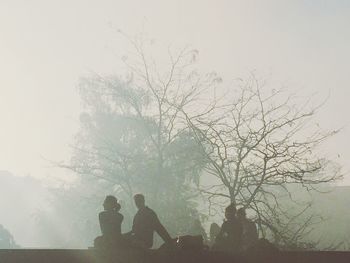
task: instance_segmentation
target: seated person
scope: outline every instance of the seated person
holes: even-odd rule
[[[153,245],[153,235],[155,231],[162,238],[165,243],[171,243],[172,239],[167,231],[161,223],[158,218],[155,212],[151,209],[145,205],[145,197],[141,194],[136,194],[134,197],[135,204],[138,209],[133,221],[132,231],[128,234],[131,239],[133,244],[139,247],[146,248],[151,248]]]
[[[243,228],[242,243],[241,247],[243,251],[245,251],[254,246],[257,242],[259,238],[257,228],[254,222],[246,217],[246,213],[244,208],[243,207],[237,210],[237,217],[238,219],[241,223]]]
[[[213,223],[210,225],[209,236],[209,245],[212,246],[215,244],[215,240],[216,240],[218,234],[219,234],[221,229],[219,225],[215,223]]]
[[[213,247],[213,249],[221,250],[233,253],[236,253],[240,251],[241,247],[242,238],[243,230],[241,222],[236,218],[236,208],[234,204],[230,204],[225,210],[225,215],[226,219],[223,223],[220,231],[216,238],[216,242]]]
[[[99,213],[99,220],[102,236],[95,239],[95,246],[104,246],[113,247],[121,244],[122,240],[121,230],[121,226],[123,219],[123,215],[119,213],[121,207],[118,202],[117,198],[111,195],[107,195],[105,199],[103,205],[105,210]]]

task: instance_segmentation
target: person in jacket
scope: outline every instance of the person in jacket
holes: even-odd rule
[[[107,195],[105,199],[103,205],[104,209],[105,210],[99,213],[99,220],[100,228],[103,236],[96,238],[95,242],[99,243],[98,246],[105,246],[112,247],[116,246],[121,245],[122,241],[121,226],[123,219],[123,215],[119,211],[121,207],[116,197],[111,195]]]
[[[232,253],[238,253],[241,249],[243,229],[242,224],[236,217],[236,208],[234,204],[232,204],[225,208],[225,216],[226,220],[223,223],[220,231],[216,238],[216,242],[213,248],[215,249],[224,251]]]
[[[155,231],[162,239],[166,243],[171,243],[172,239],[169,234],[165,228],[161,223],[157,215],[152,209],[145,205],[145,199],[144,195],[140,194],[136,194],[134,197],[134,201],[136,206],[138,210],[134,217],[133,222],[131,234],[133,243],[138,246],[144,248],[151,248],[153,245],[153,236]]]
[[[242,245],[241,247],[243,251],[245,251],[254,246],[257,242],[259,238],[257,228],[255,223],[251,220],[246,217],[246,213],[244,208],[243,207],[237,210],[237,217],[238,219],[241,223],[243,228],[242,241]]]

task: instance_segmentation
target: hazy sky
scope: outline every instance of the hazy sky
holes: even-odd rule
[[[345,125],[344,131],[329,142],[323,150],[345,167],[345,171],[350,170],[350,130],[348,126],[350,121],[350,1],[333,0],[275,1],[259,0],[225,1],[183,0],[179,1],[149,0],[110,1],[106,0],[22,0],[0,0],[0,170],[7,170],[19,175],[29,174],[39,177],[62,174],[66,171],[52,170],[44,159],[68,160],[70,150],[69,145],[78,127],[78,118],[81,106],[76,87],[79,77],[93,71],[101,73],[119,73],[121,56],[125,53],[127,45],[116,32],[116,27],[133,36],[143,31],[157,41],[167,44],[190,45],[200,51],[200,65],[207,70],[214,70],[223,76],[225,81],[244,76],[252,70],[280,85],[309,94],[318,91],[321,97],[330,94],[328,102],[319,115],[321,127],[332,129]]]

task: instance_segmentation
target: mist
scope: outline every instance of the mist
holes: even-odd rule
[[[277,90],[284,91],[267,105],[276,105],[290,95],[294,96],[290,108],[311,110],[317,108],[310,121],[290,142],[308,138],[313,130],[328,136],[303,157],[311,159],[303,163],[303,169],[318,177],[323,194],[302,187],[290,190],[298,205],[286,199],[281,208],[295,212],[310,204],[303,221],[313,214],[315,218],[314,232],[303,239],[321,250],[330,247],[341,250],[348,250],[349,228],[346,223],[349,217],[344,201],[348,196],[350,147],[349,136],[349,106],[350,28],[350,4],[346,1],[313,1],[303,2],[257,1],[135,1],[50,1],[1,1],[0,6],[0,122],[0,206],[2,210],[0,222],[13,236],[18,246],[26,248],[86,248],[93,245],[94,238],[101,234],[98,219],[105,195],[112,194],[118,197],[124,218],[123,233],[130,230],[136,209],[131,196],[139,192],[146,194],[146,201],[156,212],[173,237],[191,232],[191,221],[199,219],[208,235],[211,222],[221,224],[224,218],[224,208],[233,201],[228,189],[224,188],[221,181],[211,175],[212,169],[205,160],[217,161],[221,155],[214,156],[208,149],[216,142],[214,132],[204,140],[193,126],[203,131],[213,123],[219,128],[230,123],[227,105],[236,102],[241,88],[246,85],[256,88],[267,98]],[[161,94],[161,87],[171,75],[169,67],[181,50],[186,50],[183,63],[175,71],[175,77],[169,84],[177,83],[181,88],[178,97],[175,88],[166,96],[169,109],[159,125],[156,100],[143,78],[142,60],[137,55],[140,49],[145,56],[157,95]],[[207,89],[183,105],[180,99],[197,82]],[[208,189],[215,185],[221,185],[214,190],[220,196],[209,204]],[[229,156],[236,162],[236,145],[227,144]],[[210,113],[205,112],[211,104],[214,97],[220,106]],[[174,121],[172,117],[178,114],[175,104],[183,106],[181,113],[187,114]],[[248,113],[254,112],[259,103],[256,99],[248,108]],[[248,217],[257,219],[257,213],[252,208],[247,210]],[[249,128],[254,130],[262,124],[255,119]],[[280,197],[286,195],[268,187],[269,191]],[[230,175],[235,169],[227,164],[225,172]],[[243,198],[236,201],[238,206],[246,204]],[[255,159],[248,159],[249,163],[262,164]],[[267,238],[273,239],[273,234],[266,231]],[[247,191],[240,190],[240,194],[248,196]],[[203,119],[197,118],[197,114],[205,114]],[[280,139],[284,131],[274,135]],[[252,76],[260,85],[254,86]],[[292,222],[293,228],[302,221]],[[176,220],[172,211],[178,211]],[[227,143],[233,138],[225,137]],[[289,163],[283,169],[291,168]]]

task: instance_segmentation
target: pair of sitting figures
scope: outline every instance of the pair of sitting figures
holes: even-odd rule
[[[172,244],[174,241],[159,220],[158,217],[154,211],[145,205],[145,197],[141,194],[136,194],[134,197],[135,204],[138,210],[133,220],[132,229],[129,233],[121,234],[121,226],[123,219],[123,215],[119,211],[121,207],[116,197],[109,194],[105,199],[103,205],[105,210],[99,214],[99,220],[102,236],[96,238],[93,245],[98,248],[130,247],[147,249],[153,247],[153,235],[156,231],[166,244]]]
[[[124,234],[121,233],[121,225],[123,220],[123,216],[119,211],[121,207],[116,197],[108,195],[103,203],[104,211],[99,214],[99,220],[102,236],[96,238],[93,245],[97,248],[139,248],[148,249],[153,247],[153,235],[155,231],[165,242],[165,247],[171,247],[176,246],[182,249],[189,249],[194,250],[204,248],[202,235],[190,236],[183,236],[176,239],[172,239],[154,211],[145,205],[145,197],[141,194],[134,195],[134,201],[138,211],[134,217],[131,231]],[[232,204],[225,208],[225,215],[226,219],[218,230],[214,241],[211,248],[212,250],[223,251],[234,253],[248,251],[252,249],[257,250],[261,248],[264,250],[272,250],[267,248],[273,246],[265,239],[258,240],[258,233],[255,224],[246,217],[244,207],[237,211],[235,205]]]

